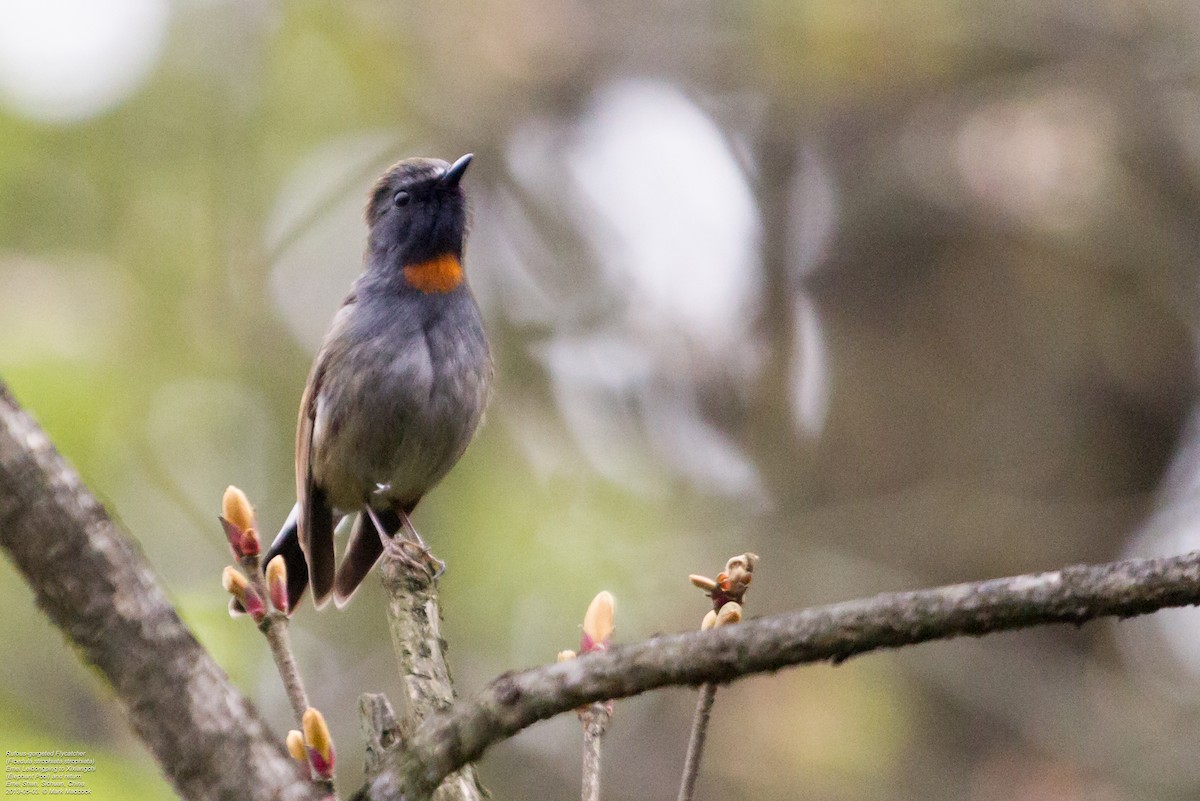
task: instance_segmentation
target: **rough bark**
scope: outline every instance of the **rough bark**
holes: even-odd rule
[[[38,605],[110,683],[134,730],[152,752],[176,790],[186,799],[272,799],[306,801],[320,796],[300,775],[281,743],[180,620],[139,548],[117,527],[33,420],[19,408],[0,382],[0,544],[34,590]]]
[[[426,718],[450,709],[455,699],[454,685],[445,658],[446,644],[440,633],[441,617],[436,580],[404,554],[402,547],[394,540],[386,548],[380,563],[382,582],[388,597],[388,619],[407,702],[402,711],[399,727],[404,737],[416,730]],[[466,764],[443,779],[433,796],[434,801],[477,801],[487,795],[479,784],[473,764]]]

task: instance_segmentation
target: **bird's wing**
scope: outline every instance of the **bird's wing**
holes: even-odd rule
[[[315,481],[312,469],[314,454],[322,446],[319,440],[325,425],[317,419],[322,412],[322,391],[331,355],[340,352],[339,344],[347,325],[347,319],[357,300],[353,292],[344,302],[335,318],[314,363],[301,400],[296,435],[296,477],[299,514],[297,522],[299,543],[306,557],[315,606],[321,608],[328,600],[334,584],[336,561],[334,543],[334,515],[323,488]]]

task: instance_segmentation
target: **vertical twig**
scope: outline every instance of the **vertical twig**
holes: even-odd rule
[[[289,619],[284,611],[272,610],[266,614],[258,624],[259,629],[267,639],[276,667],[293,710],[297,727],[302,727],[304,713],[309,707],[308,699],[291,646],[288,628]],[[256,553],[243,556],[239,559],[239,563],[255,591],[266,602],[271,597],[262,573],[260,556]]]
[[[712,602],[712,608],[703,619],[700,629],[707,630],[737,623],[742,619],[742,602],[751,582],[758,557],[755,553],[748,552],[729,558],[724,569],[715,579],[695,574],[688,576],[691,583],[706,592]],[[693,798],[708,727],[717,687],[712,681],[701,685],[692,725],[678,797],[678,801],[689,801]]]
[[[580,715],[584,731],[582,769],[582,801],[599,801],[601,781],[601,742],[611,717],[610,707],[602,701],[589,705]]]
[[[288,628],[288,618],[284,613],[276,611],[267,615],[259,625],[268,642],[282,682],[295,716],[297,726],[301,726],[305,710],[309,707],[308,699],[291,646]]]
[[[297,728],[303,733],[294,748],[290,733],[287,745],[295,760],[307,763],[310,779],[327,794],[333,795],[333,744],[323,717],[317,710],[311,708],[291,646],[288,630],[288,600],[286,590],[286,566],[278,555],[268,566],[264,577],[255,513],[248,499],[240,489],[229,486],[223,496],[221,522],[237,562],[237,567],[226,567],[221,582],[232,596],[231,609],[249,613],[268,642],[271,654],[295,717]]]
[[[708,725],[716,693],[717,685],[711,682],[702,684],[692,725],[679,794],[678,801],[691,801],[694,795],[701,757],[705,742]]]

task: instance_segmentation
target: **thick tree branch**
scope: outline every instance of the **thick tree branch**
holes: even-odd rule
[[[449,709],[455,698],[454,686],[445,657],[446,644],[441,635],[441,618],[436,580],[405,553],[400,541],[394,538],[388,544],[380,561],[380,570],[383,586],[389,598],[387,614],[407,701],[398,724],[403,737],[410,735],[429,716]],[[434,801],[478,801],[486,795],[480,786],[473,766],[465,765],[441,784],[434,796]]]
[[[1178,557],[1070,567],[1058,571],[879,596],[753,620],[709,631],[669,635],[498,678],[476,696],[428,718],[409,740],[405,750],[389,754],[388,767],[355,797],[384,801],[424,798],[451,771],[478,758],[487,747],[538,721],[594,701],[625,697],[663,686],[726,682],[747,675],[815,661],[839,662],[862,653],[966,635],[980,635],[1053,623],[1082,623],[1101,616],[1131,617],[1164,608],[1200,604],[1200,551]]]
[[[277,738],[180,620],[139,549],[117,527],[29,416],[22,412],[0,382],[0,544],[33,588],[39,606],[79,649],[84,659],[99,669],[113,687],[134,730],[152,752],[179,793],[187,799],[272,799],[306,801],[320,797],[316,789],[302,779]]]

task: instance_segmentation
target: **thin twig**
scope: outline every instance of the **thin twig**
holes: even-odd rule
[[[601,743],[611,717],[611,711],[605,703],[593,703],[579,714],[583,727],[582,790],[581,796],[582,801],[599,801],[601,782]]]
[[[867,652],[968,635],[975,636],[1054,623],[1080,624],[1102,616],[1132,617],[1165,608],[1200,604],[1200,551],[1182,556],[1071,567],[1058,571],[879,596],[751,620],[711,631],[666,635],[555,664],[499,677],[475,696],[428,718],[408,740],[405,752],[389,754],[388,767],[355,797],[378,801],[423,799],[449,772],[477,759],[489,746],[538,721],[598,700],[627,697],[659,687],[722,682],[798,664],[825,661],[836,663]]]
[[[580,714],[580,720],[583,724],[583,801],[600,801],[600,744],[604,739],[604,734],[608,729],[608,723],[612,718],[612,711],[608,705],[603,703],[590,704]]]
[[[744,600],[760,557],[750,551],[730,558],[726,563],[725,569],[714,579],[695,574],[688,576],[691,583],[705,592],[714,607],[705,615],[701,624],[702,631],[735,624],[742,620]],[[717,688],[716,683],[708,682],[701,685],[685,760],[678,801],[691,801],[694,795],[709,722]]]
[[[293,711],[297,727],[302,730],[304,713],[310,706],[298,665],[291,646],[289,630],[290,619],[284,611],[270,610],[257,625],[267,640],[274,662]],[[239,562],[255,592],[269,605],[271,597],[262,573],[260,555],[250,554],[242,557]],[[327,793],[334,793],[333,779],[321,777],[314,764],[310,753],[308,761],[309,774],[314,784]]]
[[[708,726],[717,688],[716,684],[709,682],[701,686],[687,750],[678,801],[689,801],[693,798]]]
[[[297,727],[302,727],[304,713],[309,707],[308,697],[292,650],[288,630],[289,618],[283,611],[272,610],[265,615],[258,625],[268,642],[276,666],[293,711]],[[269,604],[270,594],[262,573],[260,555],[252,554],[241,557],[239,563],[254,590],[265,603]]]
[[[284,613],[276,611],[268,614],[259,625],[269,644],[273,658],[296,719],[298,726],[302,726],[304,711],[309,708],[308,699],[291,646],[288,628],[289,620]]]

